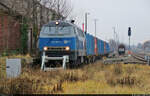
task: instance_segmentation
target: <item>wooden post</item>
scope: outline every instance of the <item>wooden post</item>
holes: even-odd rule
[[[33,34],[32,29],[31,27],[28,31],[28,52],[31,53],[32,53],[32,32]]]

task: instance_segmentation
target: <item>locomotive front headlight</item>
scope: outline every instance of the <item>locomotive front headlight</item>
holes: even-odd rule
[[[59,22],[56,22],[56,25],[59,25]]]
[[[44,51],[47,51],[48,49],[48,47],[44,47]]]
[[[65,47],[65,50],[68,51],[70,50],[70,47],[66,46],[68,47]]]

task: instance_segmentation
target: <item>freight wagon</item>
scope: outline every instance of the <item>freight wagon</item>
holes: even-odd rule
[[[89,62],[93,62],[97,59],[99,59],[104,56],[108,56],[108,55],[110,52],[110,48],[108,43],[98,38],[87,33],[86,36],[86,54],[88,58]]]

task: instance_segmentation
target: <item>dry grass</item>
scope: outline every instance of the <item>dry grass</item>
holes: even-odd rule
[[[140,94],[150,93],[150,67],[148,66],[139,65],[131,64],[125,65],[121,64],[113,65],[104,65],[100,62],[93,65],[89,65],[83,68],[81,68],[81,70],[86,72],[88,79],[84,82],[79,81],[75,83],[69,83],[67,82],[63,83],[63,87],[65,91],[62,93],[81,93],[86,94],[84,93],[95,94],[100,94],[98,93],[105,94],[109,94],[107,93],[114,94],[130,94],[132,93],[137,94],[141,93]]]
[[[94,64],[90,64],[78,69],[66,70],[60,70],[45,72],[41,71],[38,69],[31,69],[27,67],[24,67],[23,70],[22,74],[17,78],[9,79],[0,79],[0,93],[13,94],[17,93],[22,94],[28,93],[33,94],[43,94],[62,93],[66,93],[75,94],[79,93],[83,94],[87,93],[92,94],[121,94],[128,94],[132,93],[136,94],[140,93],[141,94],[150,93],[150,68],[149,66],[141,65],[128,64],[128,65],[119,64],[113,65],[105,65],[100,62],[98,62]],[[27,60],[25,60],[26,64]]]
[[[58,92],[62,92],[63,90],[62,86],[63,82],[71,82],[84,81],[86,80],[86,76],[85,78],[84,73],[79,74],[78,70],[73,71],[71,70],[63,71],[65,70],[60,70],[48,72],[44,72],[37,70],[31,71],[31,69],[24,69],[24,73],[23,71],[22,75],[17,78],[11,79],[7,79],[7,83],[5,79],[1,80],[0,85],[0,93],[4,93],[15,94],[17,93],[22,94],[28,93],[37,94],[48,94]]]
[[[5,59],[4,58],[0,58],[0,78],[5,78],[6,76],[6,70]]]

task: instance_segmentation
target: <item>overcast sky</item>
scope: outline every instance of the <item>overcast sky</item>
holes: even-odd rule
[[[108,40],[114,37],[113,32],[113,27],[116,27],[116,31],[119,35],[119,39],[121,43],[122,42],[128,44],[128,34],[127,36],[128,27],[130,26],[132,27],[132,31],[131,44],[143,43],[144,41],[149,40],[150,40],[150,0],[71,0],[72,2],[73,9],[74,9],[72,14],[74,19],[76,19],[76,23],[81,27],[82,27],[82,23],[84,22],[85,12],[89,12],[91,14],[89,15],[88,16],[88,33],[94,34],[94,19],[98,19],[97,24],[97,36],[102,39],[104,40]]]

